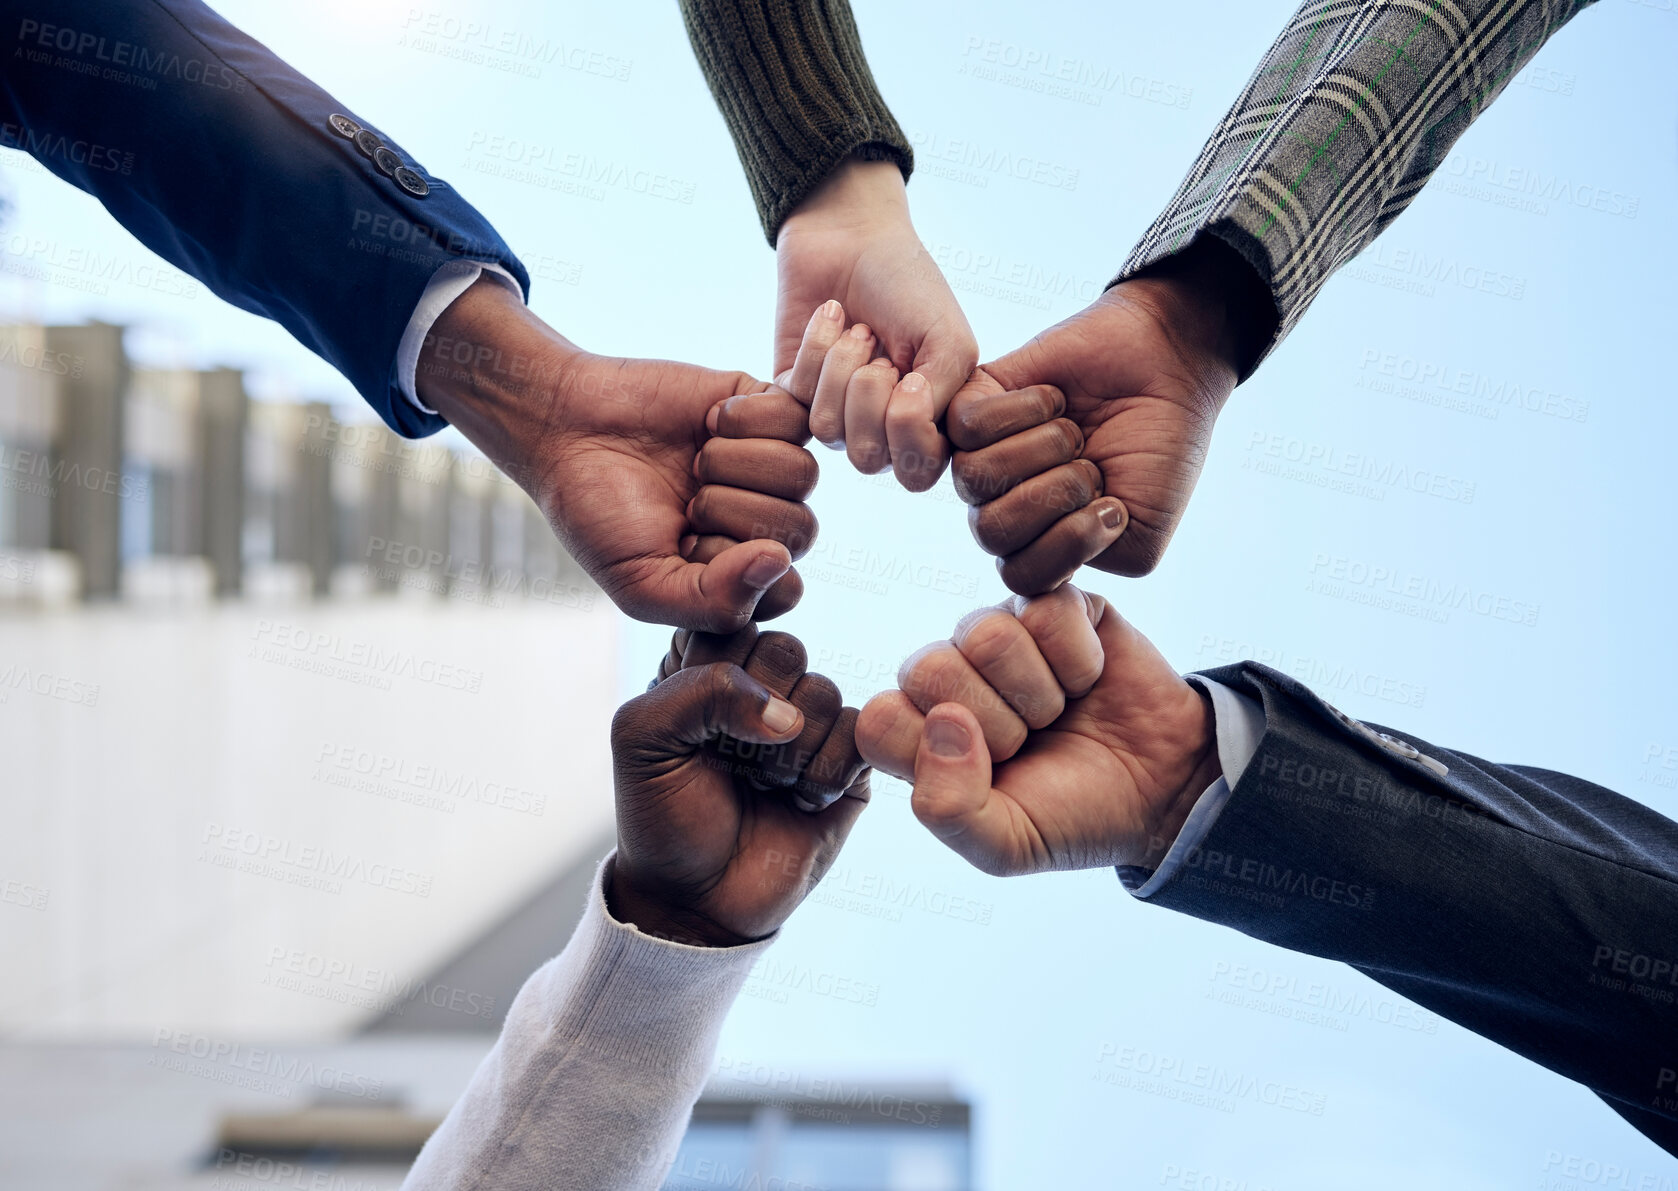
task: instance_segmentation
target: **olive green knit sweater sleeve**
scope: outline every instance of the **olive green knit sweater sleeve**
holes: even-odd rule
[[[912,150],[880,94],[865,59],[848,0],[681,0],[681,9],[698,61],[733,137],[771,246],[784,219],[840,162],[850,156],[895,162],[907,178],[912,168]]]

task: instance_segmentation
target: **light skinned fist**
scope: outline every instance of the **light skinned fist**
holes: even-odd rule
[[[1220,774],[1210,702],[1172,669],[1150,643],[1101,598],[1068,585],[1042,597],[1012,600],[965,617],[950,640],[928,646],[903,663],[898,690],[876,695],[863,709],[857,727],[857,747],[872,766],[913,783],[912,808],[917,818],[941,840],[984,872],[1001,875],[1118,865],[1156,865],[1175,839],[1195,800]]]
[[[774,372],[778,382],[809,408],[812,436],[832,448],[844,447],[852,463],[866,475],[892,470],[905,489],[917,492],[932,488],[948,463],[950,448],[941,428],[945,410],[978,361],[978,349],[971,328],[945,278],[920,241],[910,219],[904,179],[895,163],[845,160],[785,221],[777,234],[777,295]]]

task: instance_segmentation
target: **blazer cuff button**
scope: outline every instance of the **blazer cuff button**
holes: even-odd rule
[[[397,184],[405,191],[415,197],[423,198],[429,193],[430,187],[424,178],[416,171],[406,166],[400,166],[394,172],[393,177]]]

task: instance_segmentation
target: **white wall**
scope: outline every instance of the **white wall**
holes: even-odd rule
[[[118,607],[0,616],[0,1031],[11,1038],[153,1038],[160,1028],[273,1039],[334,1037],[372,1016],[379,1000],[427,971],[566,864],[611,824],[607,727],[617,699],[614,614],[602,598],[588,611],[514,599],[496,609],[450,601],[366,600],[270,608],[233,604],[176,613]],[[466,1013],[477,1009],[470,990],[447,990]]]

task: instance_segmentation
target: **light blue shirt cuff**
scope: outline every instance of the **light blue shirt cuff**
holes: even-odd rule
[[[1153,874],[1131,892],[1138,898],[1148,898],[1171,879],[1210,831],[1257,750],[1265,730],[1266,720],[1261,703],[1222,684],[1200,675],[1191,675],[1186,679],[1207,693],[1212,702],[1219,759],[1223,773],[1197,800],[1175,842]]]
[[[440,266],[433,275],[419,301],[400,341],[396,363],[396,375],[403,394],[417,409],[431,416],[438,412],[426,406],[417,396],[416,377],[418,360],[426,339],[435,323],[445,310],[484,274],[499,278],[523,296],[518,283],[504,268],[492,263],[456,259]]]

